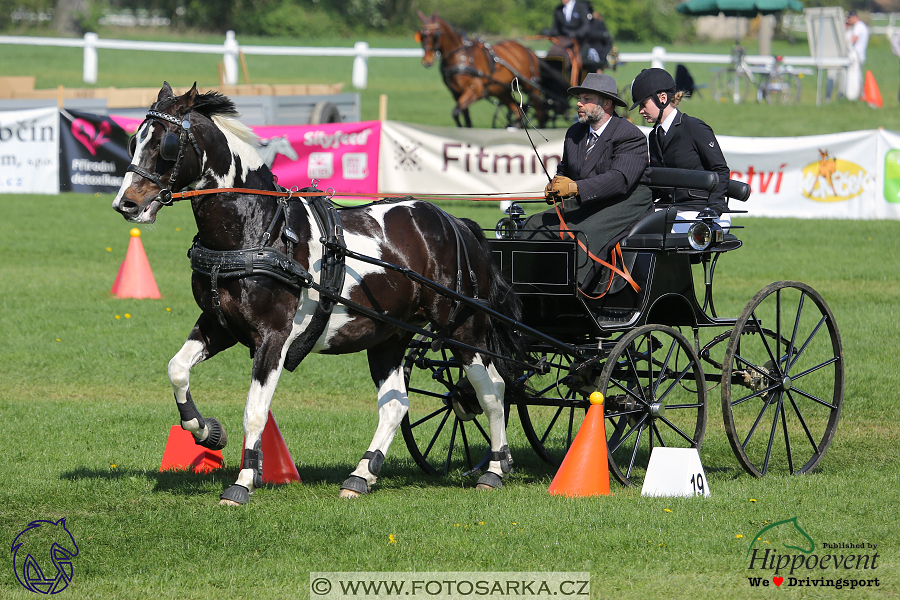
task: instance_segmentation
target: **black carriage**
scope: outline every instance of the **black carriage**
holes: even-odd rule
[[[844,358],[837,324],[823,297],[808,285],[792,281],[775,282],[758,291],[737,318],[718,316],[713,299],[713,280],[719,258],[743,244],[731,231],[722,231],[710,216],[680,223],[688,232],[672,233],[680,208],[669,204],[641,220],[620,243],[625,263],[640,290],[636,291],[619,277],[600,299],[578,291],[575,264],[580,251],[574,241],[527,241],[514,238],[516,214],[498,224],[498,239],[492,241],[495,258],[524,305],[522,325],[539,333],[532,346],[541,363],[524,374],[530,391],[526,400],[507,402],[507,414],[514,403],[527,440],[541,458],[552,466],[559,466],[590,404],[588,397],[595,391],[603,393],[610,472],[624,485],[641,485],[654,446],[700,448],[704,440],[710,392],[719,388],[726,435],[739,462],[748,473],[759,477],[771,472],[798,474],[810,471],[821,461],[834,436],[842,405],[844,381]],[[432,350],[432,341],[418,338],[411,344],[405,362],[412,410],[401,426],[405,441],[416,463],[429,474],[447,473],[455,469],[475,471],[487,462],[488,433],[480,420],[477,401],[449,350]],[[655,168],[652,185],[714,190],[716,174]],[[730,199],[747,200],[750,186],[732,181],[729,188]],[[722,330],[709,338],[700,333]]]

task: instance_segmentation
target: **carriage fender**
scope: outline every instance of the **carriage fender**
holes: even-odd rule
[[[697,319],[691,302],[684,296],[675,292],[662,295],[653,302],[647,312],[646,323],[654,323],[671,326],[686,326],[697,327]]]

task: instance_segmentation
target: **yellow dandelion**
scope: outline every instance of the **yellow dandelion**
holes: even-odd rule
[[[112,248],[111,247],[107,247],[106,250],[108,252],[112,252]]]
[[[460,527],[460,525],[461,524],[457,523],[453,526],[458,527]]]
[[[673,511],[671,510],[667,508],[666,509],[665,507],[664,512],[670,513]]]
[[[181,230],[181,228],[179,227],[174,228],[176,229],[176,232],[180,232]]]
[[[748,501],[752,502],[756,502],[758,501],[754,498],[752,498]]]
[[[60,338],[56,338],[57,343],[58,342],[61,342],[61,339]]]
[[[393,534],[390,534],[389,537],[389,543],[394,544],[392,543],[396,543],[396,540]]]
[[[484,521],[480,521],[479,524],[479,525],[483,525],[481,526],[485,525],[485,522]]]
[[[118,320],[122,319],[121,318],[120,315],[115,315],[115,319]]]
[[[125,313],[124,316],[126,319],[130,319],[131,317],[130,313]]]
[[[741,534],[736,534],[736,538],[742,538],[745,537]]]
[[[110,467],[111,469],[115,469],[117,468],[117,464],[111,464]]]
[[[167,307],[166,310],[167,312],[171,312],[172,309],[169,307]]]
[[[513,526],[517,525],[517,522],[512,522],[512,525],[515,525]]]

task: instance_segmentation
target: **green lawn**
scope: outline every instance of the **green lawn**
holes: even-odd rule
[[[825,296],[841,328],[847,364],[846,400],[835,440],[819,469],[809,476],[753,479],[738,466],[725,439],[716,391],[710,393],[710,417],[702,457],[712,495],[709,499],[652,499],[614,484],[611,497],[567,499],[546,494],[554,472],[533,455],[514,413],[508,426],[518,469],[500,493],[477,493],[471,476],[428,477],[418,471],[399,436],[392,447],[375,493],[354,503],[337,500],[338,487],[365,449],[376,425],[374,394],[363,355],[309,358],[295,373],[283,376],[272,408],[304,483],[262,489],[241,509],[218,508],[218,495],[235,477],[240,455],[240,427],[251,362],[245,350],[235,348],[194,369],[192,388],[200,410],[221,420],[231,434],[224,471],[206,475],[157,472],[169,429],[178,420],[164,368],[199,315],[189,292],[189,264],[184,255],[195,229],[186,203],[163,210],[156,225],[143,228],[142,240],[164,299],[118,301],[107,294],[127,246],[131,226],[110,210],[108,197],[68,194],[59,196],[3,196],[0,209],[0,411],[1,461],[14,471],[12,480],[0,493],[0,532],[8,545],[31,520],[65,518],[79,546],[74,579],[63,595],[74,598],[202,598],[221,591],[234,598],[307,597],[310,571],[589,571],[593,597],[751,598],[774,592],[750,587],[747,554],[751,538],[769,524],[794,517],[816,543],[871,543],[879,545],[878,570],[841,576],[879,576],[880,587],[853,590],[853,598],[896,597],[900,564],[892,507],[900,484],[895,455],[899,442],[895,357],[900,349],[896,301],[900,286],[900,223],[742,219],[744,248],[723,258],[717,272],[719,314],[736,315],[757,289],[776,279],[796,279],[810,284]],[[496,220],[496,208],[456,200],[445,207],[488,226]],[[9,560],[0,572],[0,597],[33,597],[16,582]],[[835,589],[792,591],[804,597],[834,597]]]
[[[130,225],[111,210],[108,195],[0,196],[0,435],[0,461],[14,472],[0,493],[0,539],[8,548],[30,521],[65,519],[79,547],[71,586],[61,593],[67,598],[308,598],[310,571],[590,571],[592,598],[768,598],[780,592],[806,598],[895,598],[900,588],[900,551],[893,507],[900,500],[896,450],[900,441],[896,356],[900,353],[900,222],[737,218],[744,247],[721,258],[716,277],[716,305],[721,315],[736,316],[755,292],[774,280],[793,279],[807,283],[824,295],[840,326],[846,362],[845,401],[835,440],[819,468],[809,476],[754,479],[741,470],[725,437],[717,389],[710,392],[709,423],[701,455],[712,494],[708,499],[650,499],[614,483],[611,497],[566,500],[546,493],[554,473],[530,449],[514,412],[508,427],[517,470],[500,493],[477,493],[472,478],[454,470],[447,478],[425,476],[413,462],[400,436],[393,443],[375,493],[352,503],[337,500],[338,488],[369,443],[376,423],[375,395],[364,356],[310,357],[292,374],[283,375],[272,409],[304,483],[262,488],[247,506],[232,510],[217,506],[218,494],[234,480],[240,458],[241,423],[251,364],[245,348],[234,348],[193,370],[192,389],[200,411],[221,420],[230,434],[223,471],[205,475],[158,472],[169,428],[179,422],[165,368],[200,314],[190,294],[187,251],[196,228],[186,203],[162,210],[156,225],[143,227],[141,238],[163,296],[162,300],[117,300],[108,293],[128,245]],[[804,101],[797,107],[716,105],[707,94],[683,106],[727,136],[804,135],[880,127],[900,131],[895,95],[900,76],[885,39],[872,38],[868,66],[876,74],[886,105],[881,111],[841,100],[816,108],[813,78],[804,80]],[[854,590],[753,588],[747,578],[773,574],[747,568],[751,538],[767,526],[793,517],[825,555],[822,544],[877,544],[878,566],[862,573],[816,569],[810,577],[879,577],[880,586]],[[451,101],[437,71],[424,69],[413,59],[371,59],[369,88],[361,92],[363,119],[376,119],[379,94],[388,94],[391,120],[450,126]],[[216,56],[100,51],[100,86],[217,84]],[[3,46],[0,70],[5,75],[36,75],[38,88],[81,87],[81,51]],[[247,57],[253,82],[346,82],[349,91],[351,60]],[[492,227],[499,215],[495,205],[457,201],[441,204],[449,211]],[[0,570],[0,598],[32,598],[16,581],[11,554]],[[670,50],[727,53],[729,44],[699,44]],[[621,86],[646,65],[624,65],[615,74]],[[473,112],[477,126],[489,125],[492,107],[485,103]],[[778,54],[807,54],[806,45],[775,44]],[[372,40],[370,46],[413,45],[411,40]],[[706,82],[707,66],[688,65],[700,83]],[[243,43],[302,43],[295,40],[239,40]],[[621,45],[621,51],[647,51],[648,45]],[[349,46],[353,39],[324,43]]]

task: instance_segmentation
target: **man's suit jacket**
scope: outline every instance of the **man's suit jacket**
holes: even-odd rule
[[[589,125],[577,123],[567,130],[562,159],[557,168],[557,175],[566,176],[576,181],[579,193],[576,198],[567,198],[563,203],[564,220],[570,229],[577,232],[593,254],[607,260],[610,245],[652,209],[652,198],[648,187],[650,167],[647,139],[638,128],[623,118],[613,117],[590,152],[586,157],[586,147]],[[567,235],[560,236],[560,222],[555,208],[531,216],[524,226],[523,239],[567,239]],[[578,252],[578,283],[590,282],[596,274],[596,265],[584,253]]]
[[[649,137],[651,167],[663,167],[713,171],[719,174],[719,185],[711,195],[705,192],[677,190],[674,195],[674,202],[704,201],[708,198],[713,203],[725,208],[726,204],[725,199],[730,172],[729,168],[713,131],[705,122],[678,111],[668,132],[663,136],[657,136],[655,127]],[[672,202],[672,190],[661,192],[661,201]]]
[[[553,26],[551,29],[551,35],[558,36],[563,36],[576,39],[580,42],[587,34],[590,28],[592,17],[592,6],[583,0],[574,0],[575,4],[572,15],[571,20],[567,22],[565,16],[564,5],[558,5],[554,12]]]
[[[577,181],[581,205],[593,205],[598,203],[606,206],[614,204],[630,195],[638,184],[649,184],[650,168],[647,139],[637,127],[623,118],[613,116],[593,148],[586,156],[587,139],[590,134],[590,125],[578,123],[570,127],[565,138],[563,156],[556,173]]]

